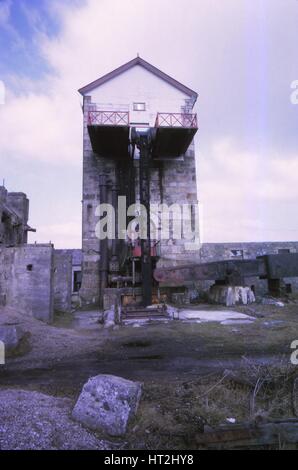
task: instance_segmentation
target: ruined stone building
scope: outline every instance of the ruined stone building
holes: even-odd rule
[[[0,192],[0,306],[14,308],[19,311],[43,321],[50,323],[53,319],[54,310],[68,313],[72,307],[80,304],[78,292],[81,284],[81,249],[55,250],[52,243],[38,243],[28,244],[28,231],[37,231],[28,225],[29,211],[29,200],[23,192],[9,192],[2,186]]]
[[[52,321],[53,315],[53,244],[27,244],[28,231],[36,231],[28,225],[29,209],[29,201],[25,193],[19,192],[8,192],[5,187],[1,185],[0,193],[0,305],[15,308],[19,311],[45,321]]]
[[[72,307],[80,304],[79,293],[81,282],[81,249],[55,250],[52,243],[45,244],[38,243],[28,244],[28,231],[37,231],[28,225],[29,211],[29,200],[24,192],[8,192],[5,187],[1,185],[0,190],[0,306],[12,307],[25,314],[31,315],[40,320],[48,322],[52,322],[54,310],[68,313]]]
[[[28,225],[29,207],[29,201],[24,193],[20,192],[8,192],[4,186],[0,186],[0,246],[13,246],[27,243],[28,231],[36,231]]]

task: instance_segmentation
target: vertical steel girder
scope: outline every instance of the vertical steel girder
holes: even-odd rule
[[[140,182],[140,203],[146,210],[147,217],[146,220],[146,227],[147,229],[146,238],[141,237],[141,260],[142,282],[142,302],[145,307],[152,303],[152,273],[151,250],[150,225],[150,168],[151,146],[151,141],[149,133],[147,134],[141,134],[139,138],[138,145],[140,152],[140,176],[139,174]]]
[[[99,269],[100,279],[100,294],[101,304],[103,301],[104,290],[107,286],[108,282],[108,239],[107,238],[100,240],[100,259],[99,263],[100,263]],[[101,174],[99,177],[99,185],[100,199],[100,203],[103,204],[107,203],[107,183],[105,174]]]

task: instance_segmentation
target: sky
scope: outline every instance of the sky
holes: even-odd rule
[[[30,234],[30,242],[53,242],[57,248],[81,247],[82,134],[81,96],[76,90],[135,57],[138,53],[146,60],[199,93],[196,109],[199,125],[196,141],[198,192],[202,221],[203,242],[272,241],[298,240],[298,106],[295,91],[298,84],[298,0],[0,0],[0,179],[10,191],[24,191],[30,199],[30,223],[38,232]],[[5,100],[1,94],[4,84]]]

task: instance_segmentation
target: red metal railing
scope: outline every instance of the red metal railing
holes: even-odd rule
[[[129,126],[129,112],[123,111],[111,111],[93,110],[88,111],[88,125],[98,125],[125,126]]]
[[[197,121],[197,115],[188,113],[157,113],[156,121],[155,123],[155,127],[174,127],[193,128],[198,128]]]

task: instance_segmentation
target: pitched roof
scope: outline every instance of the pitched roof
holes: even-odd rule
[[[80,94],[84,95],[89,92],[110,80],[125,72],[136,65],[139,65],[181,91],[191,97],[195,99],[197,98],[198,94],[194,91],[163,72],[140,57],[138,55],[137,57],[96,80],[83,87],[78,90]]]

